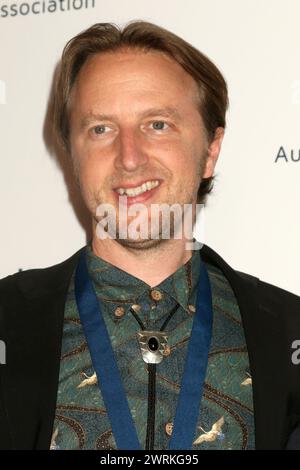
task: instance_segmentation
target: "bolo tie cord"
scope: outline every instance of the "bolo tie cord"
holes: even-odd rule
[[[154,450],[155,430],[155,416],[156,394],[156,364],[147,363],[148,371],[148,405],[147,428],[145,450]],[[179,307],[179,303],[178,302],[171,311],[162,326],[159,331],[163,331]],[[134,310],[130,307],[130,311],[136,320],[139,324],[142,330],[145,330],[145,326]]]

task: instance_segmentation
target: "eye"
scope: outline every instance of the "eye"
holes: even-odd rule
[[[99,135],[104,134],[108,128],[108,126],[102,125],[98,125],[96,126],[92,129],[92,131],[93,133]]]
[[[164,121],[155,121],[150,124],[152,125],[154,130],[166,130],[167,127],[168,129],[168,124]]]

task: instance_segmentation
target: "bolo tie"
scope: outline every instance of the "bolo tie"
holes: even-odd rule
[[[167,325],[179,307],[179,303],[178,302],[170,312],[159,331],[147,331],[142,321],[138,316],[132,306],[130,307],[130,311],[141,327],[141,331],[137,333],[137,338],[141,349],[142,357],[148,368],[148,410],[147,425],[146,442],[145,446],[146,450],[151,450],[154,448],[155,428],[155,415],[156,393],[156,365],[162,362],[165,356],[165,351],[167,346],[168,336],[164,331]]]

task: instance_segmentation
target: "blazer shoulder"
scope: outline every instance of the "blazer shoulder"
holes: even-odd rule
[[[236,270],[237,275],[241,277],[246,285],[250,285],[256,287],[255,291],[257,296],[257,298],[261,311],[268,314],[270,319],[279,319],[283,324],[290,325],[294,328],[296,327],[300,334],[300,297],[297,295],[289,291],[248,274]]]
[[[81,252],[85,248],[82,248],[67,259],[59,263],[49,267],[43,268],[30,269],[12,274],[0,280],[0,296],[1,300],[11,296],[13,294],[22,294],[26,297],[32,297],[41,296],[51,290],[54,291],[65,288],[65,282],[69,280],[74,270]]]
[[[292,316],[296,317],[295,321],[300,323],[300,297],[284,289],[269,283],[253,275],[235,269],[226,263],[222,257],[207,245],[203,245],[202,252],[203,259],[213,264],[223,271],[223,274],[226,276],[235,292],[241,300],[246,298],[249,300],[254,297],[256,302],[258,303],[263,311],[271,313],[273,312],[275,316],[281,315],[285,318]]]
[[[300,298],[299,296],[284,289],[270,284],[264,281],[260,281],[260,291],[261,307],[265,310],[272,312],[276,312],[281,318],[283,322],[290,324],[292,328],[295,327],[300,335]]]
[[[258,285],[261,291],[266,298],[280,300],[278,299],[288,300],[297,304],[300,304],[300,297],[296,294],[293,293],[278,286],[269,283],[250,274],[235,270],[236,273],[244,280],[248,282],[252,285]]]

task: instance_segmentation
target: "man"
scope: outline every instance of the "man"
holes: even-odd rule
[[[182,227],[187,208],[191,208],[193,224],[196,218],[196,203],[203,203],[212,186],[214,170],[222,144],[228,100],[226,84],[221,74],[208,58],[177,36],[150,23],[133,22],[122,31],[110,24],[96,24],[70,41],[64,50],[55,86],[54,122],[56,134],[72,160],[76,179],[93,224],[92,242],[63,263],[46,269],[19,273],[1,280],[1,337],[6,343],[7,360],[0,370],[0,448],[27,449],[278,449],[298,446],[297,428],[300,424],[300,369],[292,358],[292,343],[300,337],[300,298],[232,268],[217,254],[205,244],[200,251]],[[151,210],[156,204],[183,209],[179,218],[156,218]],[[141,222],[147,235],[128,230],[123,237],[123,229],[135,226],[136,213],[128,211],[138,202],[141,208]],[[104,208],[113,209],[114,223],[103,230]]]

